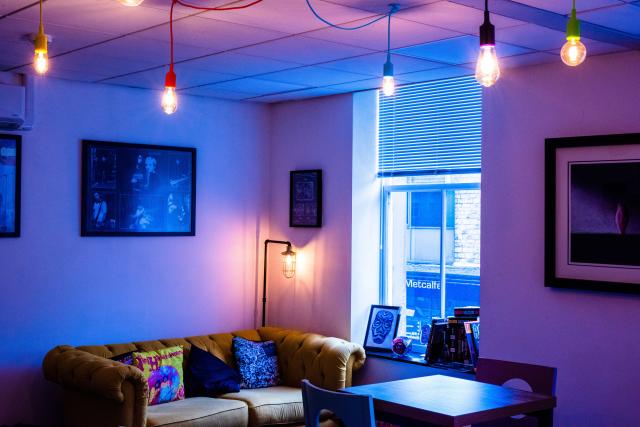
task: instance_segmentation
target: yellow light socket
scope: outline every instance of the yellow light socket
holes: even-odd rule
[[[38,32],[35,38],[34,42],[35,52],[38,53],[48,53],[48,42],[47,37],[44,32],[44,28],[41,23],[39,26]]]

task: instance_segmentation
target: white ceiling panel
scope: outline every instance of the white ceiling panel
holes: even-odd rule
[[[572,0],[517,0],[518,3],[524,4],[541,9],[549,10],[562,15],[569,15],[572,7]],[[578,12],[610,6],[623,4],[623,1],[619,0],[578,0],[576,3],[576,8]]]
[[[179,65],[190,68],[220,72],[229,73],[241,76],[249,76],[278,71],[286,69],[300,67],[301,65],[296,63],[280,61],[267,58],[245,55],[234,52],[223,52],[183,63]]]
[[[240,100],[246,99],[252,97],[252,95],[245,93],[225,90],[218,88],[213,88],[210,86],[202,86],[179,91],[179,94],[182,94],[198,96],[210,97],[223,99]]]
[[[201,16],[257,27],[294,34],[310,31],[327,26],[313,16],[304,0],[266,0],[254,6],[243,10],[207,13]],[[317,0],[312,0],[315,7],[320,14],[331,22],[340,24],[372,16],[371,13]]]
[[[259,43],[284,37],[288,34],[270,30],[217,20],[194,17],[189,17],[173,23],[174,43],[205,48],[210,52],[222,51]],[[155,40],[166,41],[170,39],[169,25],[165,24],[136,34],[136,36]]]
[[[478,34],[480,25],[482,24],[484,18],[481,10],[445,1],[438,1],[438,2],[405,11],[398,12],[397,18],[409,20],[448,29],[462,33],[469,34]],[[523,24],[524,22],[495,14],[491,14],[491,21],[497,30]]]
[[[5,15],[10,14],[24,7],[27,7],[35,2],[32,0],[2,0],[0,3],[0,17]]]
[[[322,64],[321,67],[324,68],[350,72],[372,76],[381,76],[383,71],[383,65],[386,61],[387,57],[386,53],[375,53],[361,56]],[[394,66],[394,72],[398,74],[426,70],[445,66],[445,64],[395,54],[391,54],[391,60]]]
[[[268,95],[249,99],[253,101],[271,103],[312,98],[339,94],[340,92],[332,90],[331,88],[314,88],[308,89],[278,94]]]
[[[302,64],[309,65],[341,59],[349,57],[371,53],[372,51],[367,49],[315,39],[298,36],[293,36],[288,38],[265,43],[260,45],[243,48],[236,51],[238,53],[259,56],[284,61],[291,61]]]
[[[120,35],[135,31],[152,26],[168,22],[170,17],[165,11],[149,8],[123,6],[115,0],[51,0],[44,3],[43,15],[45,22],[45,30],[48,24],[55,24],[71,28],[84,29],[91,31]],[[17,18],[28,19],[38,22],[38,7],[33,7],[13,16]],[[176,17],[184,16],[186,13],[176,13]]]
[[[175,71],[177,76],[177,88],[183,88],[204,85],[228,80],[237,79],[235,75],[176,67]],[[103,83],[118,84],[134,87],[138,87],[154,89],[163,89],[165,77],[168,67],[162,68],[110,79],[104,80]]]
[[[382,84],[382,80],[379,76],[378,78],[366,79],[353,82],[330,86],[329,88],[333,89],[340,92],[352,92],[356,91],[380,89]],[[400,79],[396,79],[397,83],[401,83]]]
[[[20,65],[32,63],[33,58],[33,51],[27,42],[10,42],[12,41],[5,42],[3,41],[0,45],[0,71],[5,71],[10,70]]]
[[[353,31],[347,31],[334,28],[327,28],[304,34],[305,36],[334,42],[347,44],[379,51],[387,50],[387,20],[382,20],[359,30]],[[409,21],[393,18],[391,22],[391,47],[396,48],[408,46],[457,36],[462,34],[457,32]],[[356,21],[354,24],[362,23],[362,21]]]
[[[473,71],[467,68],[461,67],[456,67],[452,66],[452,67],[439,68],[435,69],[398,75],[397,77],[401,82],[414,83],[431,80],[435,80],[453,77],[456,77],[473,74]]]
[[[298,90],[307,88],[309,85],[300,85],[285,83],[271,81],[254,78],[243,78],[235,80],[211,85],[209,87],[213,89],[217,89],[228,90],[242,93],[246,93],[255,96],[260,96],[273,93],[278,93]]]
[[[314,66],[304,67],[295,69],[276,72],[267,74],[260,76],[261,79],[303,85],[308,85],[312,81],[314,86],[324,86],[349,82],[360,80],[370,76],[343,71],[333,70],[329,71],[323,68]]]
[[[388,13],[390,3],[395,3],[399,5],[401,10],[403,10],[434,2],[439,0],[396,0],[392,1],[386,0],[323,0],[323,1],[347,6],[380,14]],[[310,0],[314,6],[322,1],[318,0]]]
[[[116,58],[104,56],[97,56],[88,50],[81,50],[70,54],[50,59],[50,70],[56,68],[62,70],[68,70],[76,72],[87,72],[102,79],[112,77],[123,74],[134,72],[150,68],[154,65],[148,62],[134,60],[126,58]]]
[[[640,36],[640,5],[634,4],[624,4],[624,5],[587,12],[580,14],[580,19],[606,27],[631,34],[635,36]]]
[[[561,62],[560,56],[558,55],[546,52],[535,52],[503,58],[500,58],[500,66],[501,70],[515,68],[525,66],[554,62],[554,61]]]
[[[502,29],[497,32],[496,36],[499,41],[532,49],[541,50],[551,50],[562,46],[566,41],[566,34],[562,32],[531,24],[526,24],[518,26]]]

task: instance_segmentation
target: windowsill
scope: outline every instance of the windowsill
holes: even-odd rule
[[[389,360],[396,362],[413,364],[446,371],[452,371],[458,373],[474,375],[474,372],[472,368],[462,366],[441,364],[430,364],[424,360],[424,355],[412,354],[405,356],[399,356],[389,352],[366,351],[367,357],[379,358]]]

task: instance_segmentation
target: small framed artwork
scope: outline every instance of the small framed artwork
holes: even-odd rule
[[[545,285],[551,287],[574,288],[603,291],[640,293],[640,134],[612,135],[546,139],[545,262]]]
[[[290,227],[322,227],[322,170],[300,170],[290,172],[290,202],[289,223]]]
[[[82,144],[82,189],[81,236],[195,236],[196,149],[192,148],[136,144],[131,144],[84,140]]]
[[[372,305],[369,317],[365,338],[364,346],[366,350],[373,351],[392,352],[392,342],[396,335],[398,330],[401,312],[401,308],[397,306]]]
[[[0,237],[20,237],[20,208],[21,160],[21,136],[9,134],[0,134]]]

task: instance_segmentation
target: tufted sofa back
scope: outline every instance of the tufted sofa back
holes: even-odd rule
[[[352,370],[360,368],[365,361],[365,353],[361,346],[336,338],[329,338],[316,334],[272,327],[268,327],[255,330],[245,330],[233,332],[189,337],[104,345],[80,346],[77,349],[105,358],[109,358],[132,351],[149,351],[179,345],[184,349],[184,364],[188,361],[189,354],[192,344],[207,351],[235,368],[235,360],[232,353],[232,341],[235,336],[254,341],[273,340],[276,345],[281,372],[284,384],[293,387],[299,387],[302,379],[309,379],[312,383],[322,387],[334,390],[351,385]]]

